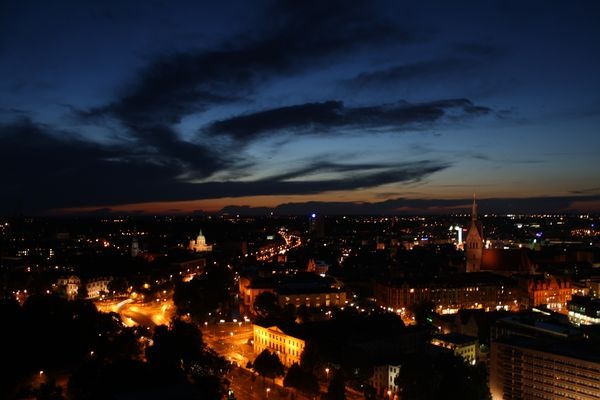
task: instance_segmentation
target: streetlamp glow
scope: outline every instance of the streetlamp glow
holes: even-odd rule
[[[328,375],[330,370],[328,369],[330,368],[325,368],[326,376],[327,380],[328,379]]]

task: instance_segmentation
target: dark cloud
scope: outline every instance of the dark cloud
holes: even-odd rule
[[[323,193],[329,191],[371,188],[392,183],[405,183],[418,181],[449,167],[449,163],[429,160],[391,164],[369,163],[356,164],[314,160],[310,165],[254,181],[226,181],[195,183],[184,181],[179,178],[186,171],[177,162],[157,162],[142,152],[136,152],[125,146],[92,144],[65,132],[50,132],[26,119],[16,124],[0,126],[0,169],[11,172],[3,174],[3,189],[0,196],[0,209],[4,213],[20,212],[43,213],[54,208],[99,206],[95,213],[109,213],[111,205],[160,201],[177,201],[265,195],[299,195]],[[470,199],[454,200],[420,200],[398,198],[374,203],[320,203],[282,204],[276,210],[282,214],[300,214],[314,210],[329,214],[366,214],[445,213],[456,212],[469,205]],[[600,202],[600,195],[591,195],[516,199],[483,199],[479,200],[481,212],[512,213],[575,211],[586,203]],[[313,179],[318,173],[333,174],[339,177],[319,180]],[[259,211],[251,208],[238,209],[236,213],[251,213]],[[228,212],[234,212],[236,208],[228,207]]]
[[[277,2],[265,18],[265,27],[262,31],[243,34],[220,46],[220,50],[190,52],[165,55],[152,62],[139,73],[139,78],[125,89],[119,99],[107,105],[90,110],[82,115],[109,115],[131,124],[175,123],[188,114],[204,110],[211,105],[241,100],[253,91],[255,84],[279,75],[299,72],[341,52],[346,52],[367,44],[380,46],[389,41],[409,43],[412,35],[389,23],[378,20],[370,10],[367,2],[356,2],[352,4],[334,1],[325,3],[309,2]]]
[[[420,124],[428,124],[440,121],[443,117],[464,118],[488,114],[493,111],[489,108],[475,105],[467,99],[450,99],[424,103],[410,104],[405,102],[367,107],[347,107],[340,101],[330,101],[319,103],[313,103],[277,108],[246,115],[238,116],[215,122],[205,129],[206,133],[214,135],[229,135],[239,140],[248,140],[262,134],[284,130],[292,130],[310,134],[319,133],[335,128],[371,128],[396,129],[416,126]]]
[[[43,126],[36,125],[27,120],[23,120],[17,123],[0,126],[0,170],[12,172],[3,174],[3,187],[0,206],[3,210],[12,210],[22,208],[36,212],[48,208],[74,205],[111,203],[130,200],[132,193],[134,199],[137,191],[145,192],[157,182],[168,180],[181,173],[180,166],[167,162],[159,164],[152,162],[143,154],[122,146],[110,146],[87,142],[64,132],[48,133]]]
[[[461,58],[445,58],[441,59],[429,60],[415,63],[395,65],[388,68],[369,72],[364,72],[351,79],[344,81],[344,84],[353,87],[360,86],[358,87],[373,85],[388,85],[393,82],[416,79],[428,79],[435,76],[442,76],[457,72],[464,72],[475,67],[472,60]]]
[[[569,193],[576,194],[588,194],[586,195],[592,194],[596,194],[600,193],[600,187],[595,187],[591,188],[585,188],[573,190],[569,191]]]
[[[152,157],[154,162],[171,164],[176,163],[180,164],[181,169],[186,171],[190,177],[205,177],[232,164],[231,155],[229,161],[225,161],[220,154],[214,148],[210,148],[204,145],[181,140],[172,129],[165,126],[158,125],[156,126],[141,127],[133,130],[136,136],[143,146],[148,147],[148,152]]]
[[[127,146],[90,143],[64,132],[52,133],[26,119],[15,124],[0,126],[0,168],[4,171],[13,171],[3,179],[3,190],[0,199],[0,209],[6,212],[24,209],[35,213],[54,208],[97,206],[158,201],[174,201],[260,195],[288,195],[313,194],[335,190],[347,190],[375,187],[383,184],[416,181],[448,167],[445,163],[434,161],[425,161],[392,165],[380,164],[338,164],[330,162],[322,162],[280,175],[252,181],[222,181],[199,183],[184,181],[179,177],[190,172],[179,159],[155,156],[143,149],[132,149]],[[321,172],[334,172],[341,176],[337,179],[313,180],[302,180],[304,176]],[[178,148],[172,151],[179,154],[189,151],[196,155],[196,147],[188,150]],[[212,170],[218,162],[207,158],[206,163],[213,162]]]
[[[486,43],[471,42],[471,43],[453,43],[449,52],[434,58],[417,62],[392,65],[385,68],[367,72],[363,72],[350,79],[344,80],[343,84],[352,88],[372,86],[380,87],[398,82],[417,80],[428,81],[437,78],[448,78],[459,76],[466,80],[477,69],[490,64],[505,54],[503,50],[493,45]]]
[[[390,40],[405,42],[411,41],[410,35],[374,17],[367,2],[348,4],[340,2],[317,3],[313,2],[276,2],[265,17],[266,24],[262,30],[238,35],[215,50],[201,50],[162,55],[151,62],[139,72],[135,80],[123,88],[117,99],[103,106],[77,112],[78,116],[98,124],[105,118],[117,120],[124,133],[133,138],[137,147],[145,153],[153,154],[155,164],[174,163],[187,170],[187,177],[206,178],[213,173],[241,160],[228,158],[226,163],[219,155],[215,141],[198,144],[181,139],[171,127],[185,116],[206,110],[216,105],[244,101],[252,94],[258,84],[277,76],[293,74],[315,66],[338,54],[350,51],[365,44],[378,45]],[[323,119],[335,111],[321,111],[322,105],[315,105],[312,117],[318,123],[327,123]],[[270,121],[274,126],[289,124],[283,114],[279,120]],[[224,148],[223,153],[233,154],[230,148]],[[299,111],[307,113],[309,107],[305,106]],[[277,118],[277,111],[266,117]],[[299,118],[295,123],[303,124]],[[293,115],[291,110],[286,117]]]

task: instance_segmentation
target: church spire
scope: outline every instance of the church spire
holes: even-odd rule
[[[472,221],[475,222],[477,221],[477,207],[475,193],[473,194],[473,198],[472,213],[471,211],[472,217]]]

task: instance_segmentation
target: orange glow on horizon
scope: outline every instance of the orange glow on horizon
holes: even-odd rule
[[[209,213],[218,212],[227,206],[248,207],[261,207],[274,208],[280,205],[288,203],[323,202],[353,202],[357,203],[370,202],[377,202],[383,200],[367,190],[360,192],[336,192],[320,194],[284,196],[264,196],[230,197],[211,199],[180,201],[154,202],[135,203],[109,206],[102,205],[87,207],[78,207],[55,209],[50,214],[66,214],[89,213],[103,209],[108,209],[112,212],[155,214],[186,214],[201,211]]]
[[[110,213],[155,214],[190,214],[198,212],[216,213],[228,206],[257,208],[261,207],[274,209],[279,206],[290,203],[325,202],[360,203],[379,203],[383,201],[400,198],[430,200],[460,198],[452,196],[437,196],[426,193],[409,193],[379,192],[375,190],[356,190],[350,191],[329,192],[318,194],[285,196],[277,195],[250,196],[244,197],[228,197],[196,200],[134,203],[114,205],[102,205],[81,207],[61,208],[51,210],[48,214],[53,215],[94,213],[106,208]],[[439,205],[431,205],[425,209],[412,207],[408,205],[398,207],[395,211],[399,213],[413,213],[417,214],[424,211],[431,213],[450,213],[470,209],[470,203],[443,206]],[[562,210],[564,212],[579,210],[587,210],[587,212],[600,212],[600,201],[575,200],[568,209]],[[482,194],[482,200],[489,196]]]

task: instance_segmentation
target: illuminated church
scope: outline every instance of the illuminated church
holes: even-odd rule
[[[504,275],[510,275],[514,273],[528,273],[530,274],[535,272],[535,264],[530,258],[527,248],[511,249],[486,248],[484,244],[483,227],[480,221],[478,221],[478,207],[474,198],[472,207],[471,222],[464,245],[464,249],[466,254],[466,272],[473,272],[486,271],[493,272]]]
[[[202,230],[200,230],[196,240],[190,240],[188,248],[193,251],[198,252],[211,252],[213,246],[206,243],[206,239],[202,232]]]
[[[476,272],[480,271],[481,267],[484,246],[483,231],[482,225],[477,218],[477,205],[474,197],[473,201],[471,217],[471,223],[464,246],[466,253],[466,272]]]

